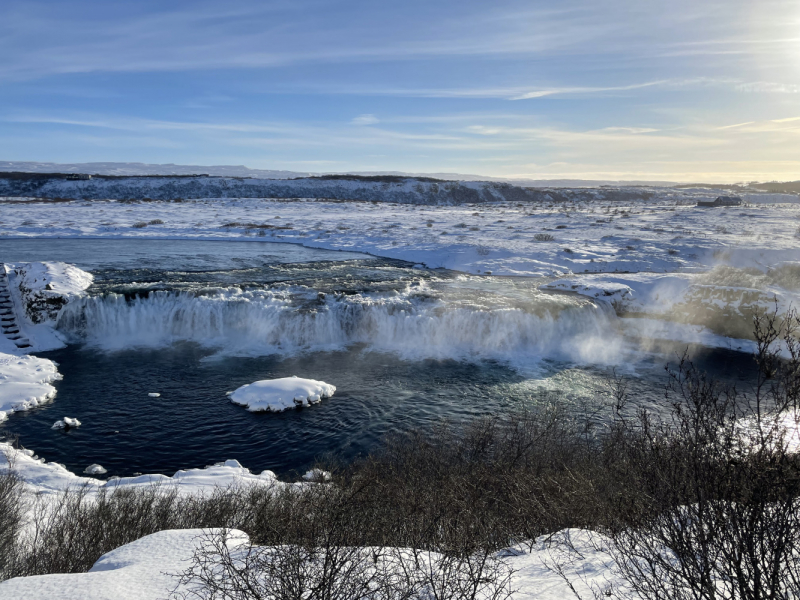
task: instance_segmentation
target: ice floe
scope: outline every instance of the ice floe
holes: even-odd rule
[[[316,380],[293,377],[268,380],[263,380],[242,386],[233,392],[229,397],[233,403],[247,407],[250,412],[278,412],[293,408],[315,404],[326,398],[331,397],[336,390],[335,386]]]

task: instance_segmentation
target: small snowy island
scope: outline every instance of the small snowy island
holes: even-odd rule
[[[337,387],[321,381],[294,377],[275,379],[258,381],[238,388],[229,396],[232,403],[247,407],[250,412],[279,412],[292,408],[307,407],[333,395]]]

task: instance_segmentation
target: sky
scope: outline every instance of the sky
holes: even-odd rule
[[[428,0],[155,1],[115,2],[0,0],[0,160],[73,163],[105,161],[247,166],[253,168],[320,172],[383,171],[467,173],[506,178],[732,182],[800,179],[800,3],[796,0],[528,0],[524,1]]]

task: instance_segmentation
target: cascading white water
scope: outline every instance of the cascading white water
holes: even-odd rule
[[[265,354],[341,348],[353,344],[363,344],[370,350],[392,352],[408,359],[438,358],[500,360],[518,364],[545,356],[583,363],[616,363],[620,354],[620,339],[616,332],[615,314],[608,307],[571,296],[537,295],[527,306],[499,301],[495,306],[422,295],[413,291],[389,294],[362,294],[316,299],[315,291],[293,289],[244,291],[234,287],[209,295],[162,291],[131,299],[118,295],[86,297],[66,306],[58,319],[59,330],[107,350],[138,346],[160,346],[180,340],[193,341],[234,354]]]

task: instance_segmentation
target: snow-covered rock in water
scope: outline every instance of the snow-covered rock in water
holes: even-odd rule
[[[107,473],[107,470],[99,464],[94,463],[90,465],[84,469],[84,473],[91,475],[101,475]]]
[[[32,356],[17,356],[9,354],[0,353],[0,421],[5,420],[10,413],[17,411],[24,411],[49,401],[55,396],[56,390],[51,383],[62,378],[52,361]]]
[[[157,398],[161,396],[161,394],[156,392],[150,392],[152,393],[148,393],[148,397],[155,398]]]
[[[91,284],[94,278],[91,274],[72,265],[60,262],[32,262],[24,263],[10,264],[9,283],[18,290],[25,317],[32,324],[48,323],[54,325],[61,307],[74,298],[82,295]]]
[[[184,530],[167,530],[152,534],[118,548],[100,557],[88,573],[56,574],[14,578],[0,583],[0,598],[26,600],[152,600],[170,597],[173,592],[181,598],[185,592],[190,598],[187,588],[181,586],[176,591],[177,580],[173,575],[181,573],[186,569],[194,553],[201,545],[205,535],[218,532],[213,530],[188,529]],[[237,530],[230,530],[227,539],[231,548],[248,541],[246,534]]]
[[[64,417],[62,420],[58,420],[53,424],[52,429],[66,429],[78,427],[82,424],[77,418]]]
[[[585,279],[576,278],[574,279],[560,279],[541,286],[541,289],[573,292],[596,299],[604,300],[613,304],[633,299],[635,296],[634,290],[626,283],[610,281],[587,280]]]
[[[303,480],[313,482],[327,482],[331,480],[331,473],[321,469],[315,468],[306,472],[302,477]]]
[[[332,396],[336,390],[335,386],[317,380],[294,377],[269,380],[262,380],[240,387],[229,396],[233,403],[244,406],[252,412],[266,411],[271,412],[278,412],[292,408],[314,404]]]

